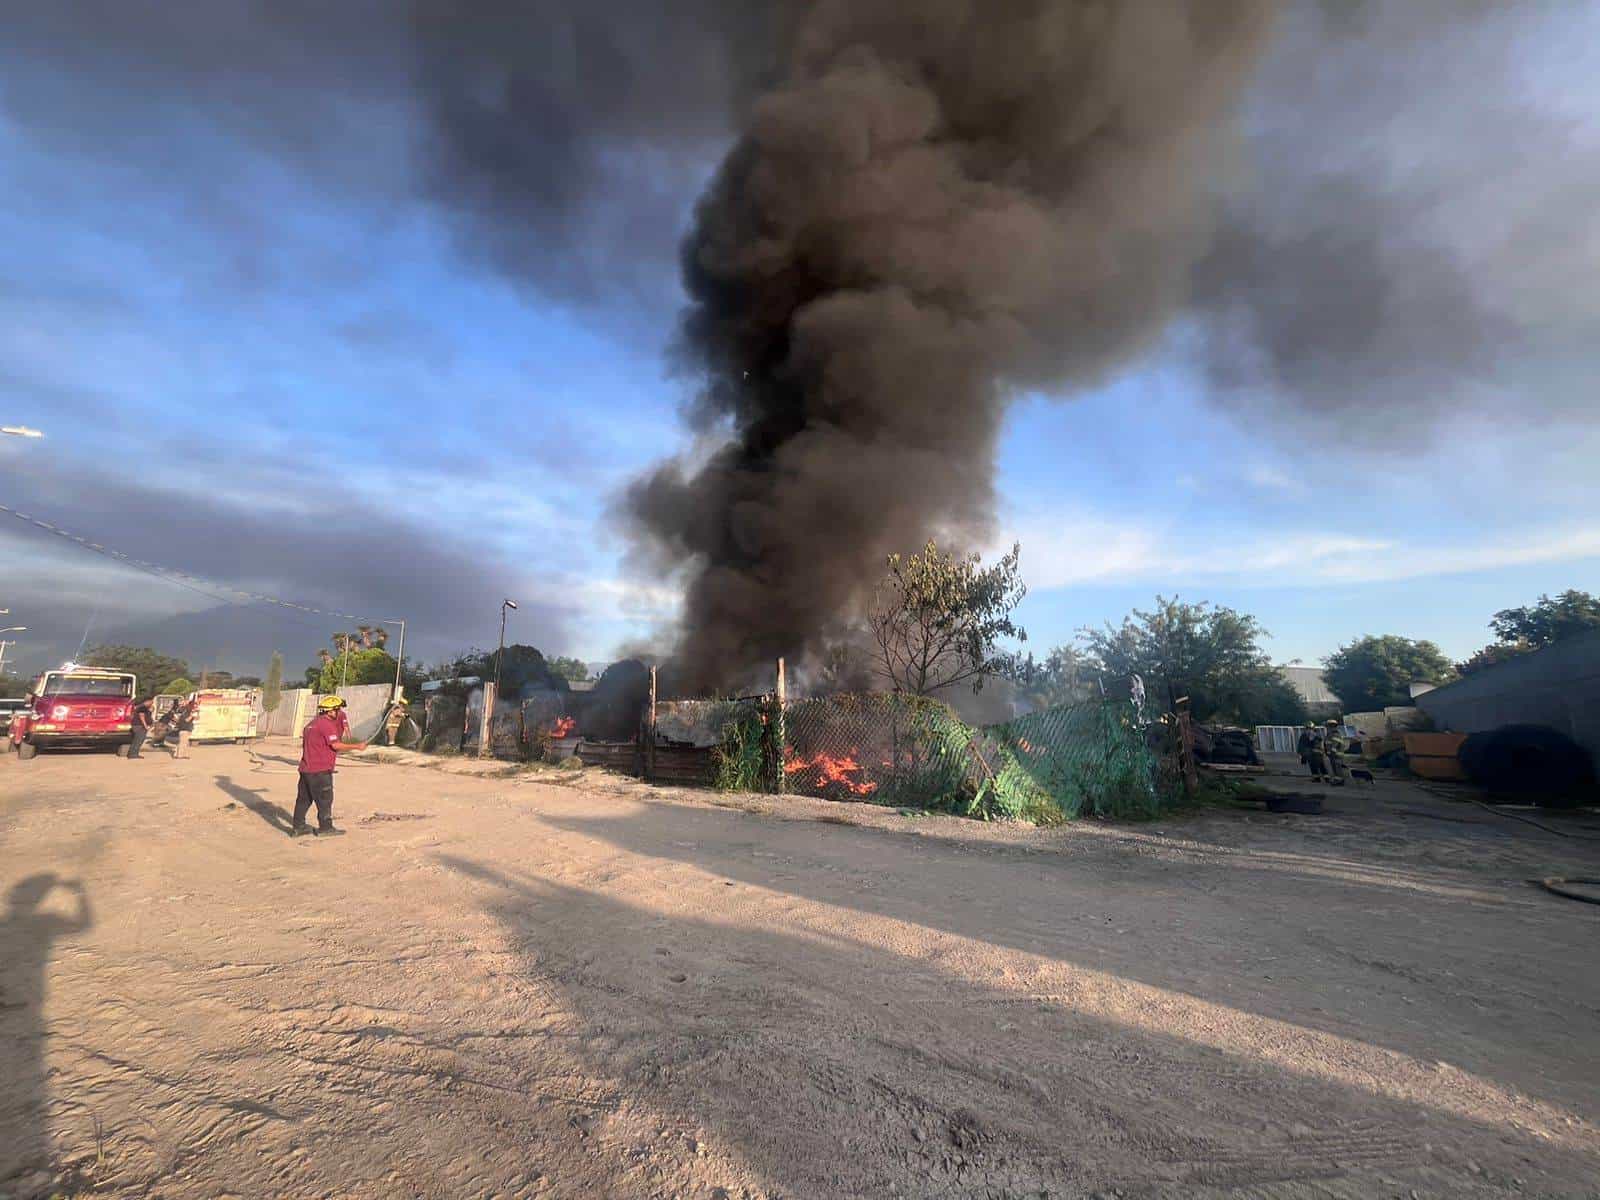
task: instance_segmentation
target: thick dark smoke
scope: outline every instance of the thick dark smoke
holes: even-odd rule
[[[1414,447],[1432,421],[1468,414],[1504,424],[1564,415],[1593,403],[1589,388],[1569,376],[1600,328],[1600,299],[1579,280],[1592,276],[1598,245],[1591,215],[1600,201],[1600,139],[1590,98],[1573,95],[1556,74],[1560,42],[1592,46],[1597,23],[1572,25],[1578,7],[1507,0],[1430,0],[1354,4],[1331,1],[1323,6],[1296,6],[1286,13],[1247,106],[1245,168],[1235,175],[1211,250],[1195,271],[1192,305],[1200,360],[1220,401],[1267,413],[1276,427],[1298,435],[1312,422],[1319,437]]]
[[[1084,385],[1146,343],[1184,297],[1188,267],[1205,244],[1207,213],[1195,200],[1224,119],[1263,41],[1274,5],[1265,0],[1117,6],[1076,0],[951,0],[910,6],[895,0],[821,0],[801,6],[782,76],[751,106],[744,131],[700,205],[683,253],[690,301],[681,352],[707,380],[695,420],[708,432],[728,422],[734,440],[704,463],[671,462],[632,490],[628,509],[648,540],[669,559],[696,563],[688,588],[681,658],[692,682],[714,686],[771,656],[806,651],[879,573],[884,553],[911,548],[932,532],[969,540],[992,518],[994,446],[1007,398],[1018,388]]]
[[[170,190],[197,197],[196,219],[208,219],[197,198],[231,183],[217,147],[267,155],[387,219],[418,197],[453,218],[462,243],[503,275],[553,300],[591,303],[624,297],[661,307],[675,303],[673,251],[707,168],[725,149],[740,101],[770,69],[784,6],[726,0],[272,0],[81,0],[65,5],[0,2],[0,116],[54,145],[165,173]],[[222,227],[223,238],[263,237],[263,230]]]
[[[409,0],[416,80],[428,125],[420,159],[425,181],[438,200],[461,215],[468,242],[499,269],[561,296],[588,302],[622,292],[670,304],[665,257],[680,237],[689,198],[700,187],[704,166],[724,150],[735,109],[769,67],[778,42],[782,6],[736,0],[491,0],[473,5],[471,20],[463,20],[460,0]]]

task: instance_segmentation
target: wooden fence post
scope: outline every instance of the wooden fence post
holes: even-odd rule
[[[1175,707],[1178,725],[1180,763],[1184,788],[1188,798],[1193,799],[1198,790],[1199,784],[1198,775],[1195,763],[1191,738],[1192,722],[1188,696],[1177,700]]]
[[[649,704],[647,726],[647,743],[645,759],[645,777],[653,780],[655,776],[658,714],[658,678],[657,667],[653,665],[650,667]]]
[[[775,794],[782,795],[786,793],[786,763],[785,759],[787,746],[786,727],[786,667],[784,657],[778,657],[776,664],[776,709],[773,728],[775,751]]]
[[[489,682],[483,685],[483,708],[480,726],[480,739],[479,758],[492,757],[493,747],[493,715],[497,697],[495,683]]]

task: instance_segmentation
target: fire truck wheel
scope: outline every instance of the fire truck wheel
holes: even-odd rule
[[[123,743],[116,746],[115,752],[118,757],[125,758],[129,756],[131,749],[130,743]]]
[[[17,752],[20,759],[25,760],[29,760],[36,757],[39,748],[35,745],[24,741],[17,744]]]

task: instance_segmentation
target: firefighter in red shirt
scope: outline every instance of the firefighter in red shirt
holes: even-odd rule
[[[319,714],[306,727],[302,736],[302,757],[299,764],[299,784],[290,837],[299,837],[315,832],[319,836],[337,836],[346,832],[333,824],[333,778],[338,752],[364,750],[368,743],[343,741],[348,725],[342,712],[346,702],[336,696],[325,696],[318,702]],[[318,815],[318,826],[314,832],[305,822],[308,812],[314,804]]]

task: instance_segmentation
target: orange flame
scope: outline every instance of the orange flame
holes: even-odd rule
[[[808,771],[815,772],[815,778],[811,782],[819,790],[831,785],[836,785],[856,796],[867,796],[875,792],[879,786],[876,782],[861,779],[860,774],[864,769],[852,754],[836,758],[820,752],[809,758],[794,754],[786,760],[784,768],[786,774],[793,775]]]
[[[565,738],[571,736],[576,728],[576,721],[574,717],[564,716],[557,719],[550,729],[551,736],[555,738]]]

